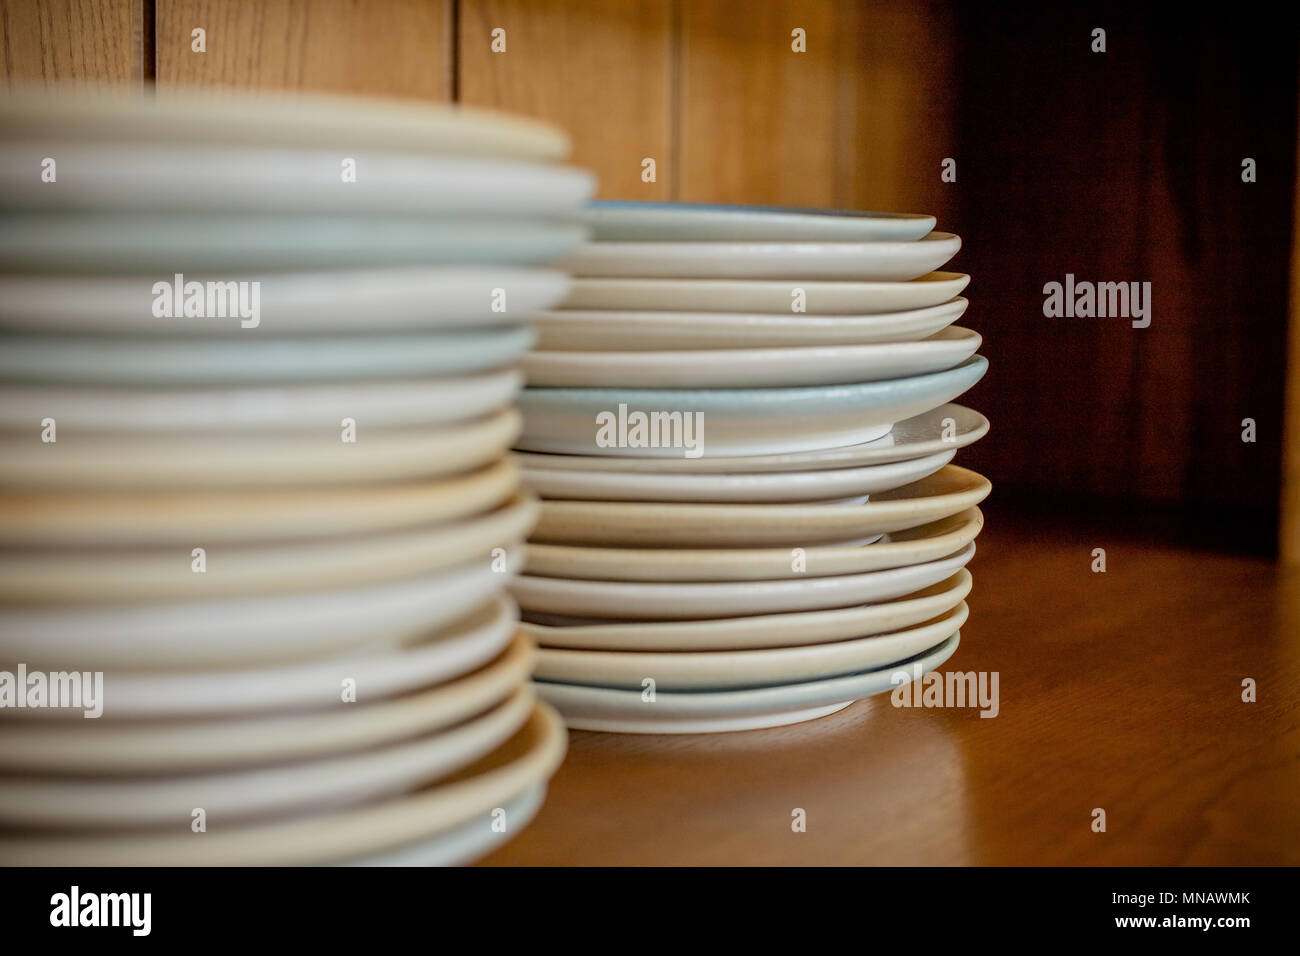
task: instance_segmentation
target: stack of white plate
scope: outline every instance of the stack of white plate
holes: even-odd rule
[[[956,452],[988,431],[983,415],[950,402],[977,382],[986,369],[978,333],[953,325],[966,310],[965,275],[936,271],[960,248],[958,237],[934,231],[933,217],[633,203],[596,203],[589,212],[595,239],[568,260],[576,284],[563,308],[540,314],[538,343],[525,361],[524,432],[519,444],[526,482],[543,497],[541,521],[531,537],[525,573],[511,587],[539,644],[538,687],[575,728],[656,734],[736,730],[790,723],[830,713],[942,664],[956,650],[972,578],[966,570],[983,517],[976,506],[991,489],[985,478],[949,463]]]
[[[528,314],[562,299],[570,280],[544,263],[574,250],[587,234],[574,215],[593,189],[588,174],[556,165],[568,148],[562,133],[528,121],[415,105],[313,99],[64,97],[15,96],[0,107],[0,689],[16,687],[0,711],[0,861],[48,864],[448,863],[471,859],[518,831],[534,813],[564,750],[564,727],[528,684],[535,652],[505,591],[538,510],[507,453],[519,433],[519,360],[532,342]],[[97,688],[103,693],[39,700],[32,688],[44,681]]]

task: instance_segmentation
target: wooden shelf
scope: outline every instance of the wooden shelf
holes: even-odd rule
[[[486,861],[489,865],[938,864],[1024,865],[1297,864],[1300,851],[1300,575],[1279,572],[1265,559],[1191,551],[1037,520],[1015,523],[993,503],[971,567],[975,583],[962,645],[945,669],[1000,672],[1000,714],[988,720],[969,710],[893,709],[887,696],[862,701],[831,717],[787,728],[710,736],[653,737],[572,732],[570,752],[536,821]],[[1258,703],[1242,702],[1242,678],[1256,680]],[[1090,571],[1095,547],[1106,548],[1107,572]],[[1107,814],[1107,832],[1092,832],[1092,812],[1100,806]],[[791,832],[792,809],[806,810],[807,832]]]

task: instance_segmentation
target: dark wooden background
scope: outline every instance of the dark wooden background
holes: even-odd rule
[[[1206,542],[1265,551],[1273,547],[1278,498],[1295,162],[1297,35],[1294,8],[1278,17],[1171,16],[1133,3],[1070,13],[1055,5],[1026,6],[1014,16],[994,16],[972,4],[960,7],[959,103],[956,140],[963,175],[950,222],[970,239],[959,261],[973,275],[971,321],[986,337],[992,372],[969,396],[995,423],[990,437],[966,453],[968,463],[993,475],[998,499],[1034,497],[1053,507],[1117,506],[1137,517],[1173,517],[1171,527]],[[1068,274],[1080,279],[1151,281],[1153,306],[1151,327],[1135,330],[1125,319],[1044,318],[1042,285]],[[1095,24],[1107,28],[1108,52],[1094,55],[1083,41]],[[1258,182],[1241,182],[1242,157],[1256,159]],[[1242,442],[1244,418],[1257,422],[1257,442]]]

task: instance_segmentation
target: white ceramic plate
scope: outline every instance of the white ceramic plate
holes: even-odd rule
[[[111,213],[38,212],[9,213],[0,218],[0,269],[31,272],[157,272],[161,276],[207,270],[230,273],[228,281],[249,281],[248,271],[405,265],[507,263],[538,264],[557,259],[579,246],[587,236],[582,226],[537,220],[435,219],[395,216],[280,216],[243,213],[195,214],[136,213],[126,217]]]
[[[561,265],[578,277],[837,280],[860,281],[908,281],[940,268],[958,252],[962,243],[956,235],[936,231],[918,241],[896,242],[801,242],[768,240],[743,242],[673,241],[635,242],[613,241],[589,242],[565,259]]]
[[[356,703],[342,703],[338,684],[330,707],[303,712],[276,712],[277,700],[264,698],[262,712],[224,714],[173,714],[117,719],[115,707],[107,707],[105,716],[94,720],[33,718],[7,721],[0,739],[0,767],[7,771],[93,774],[107,777],[180,773],[275,764],[326,757],[387,744],[453,727],[499,704],[527,680],[536,659],[531,640],[517,635],[502,654],[477,670],[441,684],[416,688],[396,698],[372,697],[362,690]],[[391,648],[375,656],[392,657]]]
[[[523,366],[529,386],[644,388],[788,387],[859,383],[920,375],[954,367],[974,355],[982,340],[978,332],[953,326],[921,341],[842,346],[820,346],[800,348],[716,349],[700,351],[632,351],[610,352],[566,351],[533,351],[524,359]]]
[[[507,841],[535,817],[545,799],[546,787],[540,783],[497,808],[484,812],[477,818],[450,829],[428,840],[381,855],[350,861],[345,865],[381,867],[433,867],[456,866],[482,858]]]
[[[637,582],[547,578],[522,575],[511,584],[511,592],[525,611],[613,619],[670,620],[818,610],[891,600],[940,582],[964,567],[975,554],[973,542],[953,556],[922,564],[858,574],[757,581],[701,582]]]
[[[460,331],[418,335],[349,337],[271,338],[261,334],[235,338],[159,338],[155,336],[76,336],[15,333],[4,337],[0,353],[0,381],[53,384],[173,386],[427,377],[478,372],[513,364],[528,351],[534,336],[528,327],[503,327],[486,331]]]
[[[526,621],[520,627],[544,647],[607,651],[685,652],[782,648],[840,641],[911,627],[951,611],[969,595],[972,580],[969,571],[962,569],[949,579],[898,599],[848,608],[724,618],[666,621],[628,621],[537,615],[540,622]]]
[[[549,310],[536,313],[532,318],[538,334],[536,348],[541,351],[605,351],[787,348],[914,341],[936,334],[962,317],[970,302],[959,296],[948,303],[915,310],[874,315],[757,314],[706,312],[650,312],[607,310]]]
[[[552,709],[540,703],[520,732],[487,757],[448,780],[427,789],[348,810],[287,820],[212,829],[198,840],[188,827],[116,833],[0,835],[0,858],[13,865],[109,866],[138,865],[176,866],[303,865],[339,862],[407,846],[473,820],[487,807],[495,807],[549,778],[563,758],[567,739],[562,722]]]
[[[311,272],[258,272],[243,278],[260,283],[260,323],[247,329],[242,318],[154,317],[155,283],[162,280],[174,283],[174,276],[0,275],[0,327],[42,332],[125,333],[214,336],[284,335],[423,330],[517,324],[535,311],[556,304],[571,286],[567,275],[557,271],[519,266],[465,265],[330,270]],[[231,281],[231,277],[193,274],[184,276],[184,282]]]
[[[776,207],[623,201],[596,201],[587,206],[584,217],[598,239],[616,241],[772,241],[842,241],[855,242],[919,240],[935,227],[935,217],[926,215]]]
[[[487,664],[504,650],[516,630],[518,614],[513,602],[500,595],[426,640],[380,652],[359,653],[355,650],[341,657],[258,668],[191,671],[135,672],[115,670],[105,673],[105,697],[112,719],[146,717],[240,713],[338,707],[343,680],[353,680],[359,700],[371,702],[447,681]]]
[[[81,607],[0,607],[0,660],[27,662],[31,667],[91,669],[236,666],[337,654],[367,642],[403,643],[438,630],[503,590],[513,572],[522,564],[522,555],[507,552],[503,571],[496,571],[486,559],[399,581],[323,591],[202,601],[93,605]],[[513,549],[519,542],[502,541],[500,547]]]
[[[946,404],[895,424],[888,435],[869,443],[787,454],[739,456],[703,456],[699,458],[553,454],[543,453],[516,453],[525,470],[594,471],[693,474],[746,474],[776,472],[796,472],[859,467],[908,460],[966,447],[984,436],[989,428],[989,421],[978,412],[957,404]]]
[[[936,272],[913,280],[897,282],[793,281],[764,280],[577,278],[563,304],[564,309],[649,311],[750,312],[790,315],[796,312],[797,290],[802,290],[804,308],[798,311],[813,315],[859,315],[920,309],[948,302],[962,293],[971,280],[967,274]]]
[[[168,489],[292,485],[297,487],[407,481],[456,473],[483,466],[502,457],[521,432],[522,418],[514,408],[503,408],[480,418],[450,425],[364,430],[362,442],[344,443],[336,431],[270,433],[266,432],[212,431],[204,433],[87,433],[60,429],[57,442],[43,442],[37,429],[0,431],[0,487],[82,488],[99,490],[141,488]]]
[[[782,726],[835,713],[860,698],[890,690],[901,681],[914,679],[913,665],[919,665],[922,674],[941,666],[957,649],[960,634],[954,634],[942,644],[912,659],[883,668],[829,679],[742,690],[657,692],[653,702],[644,701],[641,691],[545,682],[538,682],[538,694],[558,708],[569,728],[628,733],[708,733]]]
[[[464,519],[373,535],[346,535],[314,540],[296,540],[268,545],[209,545],[205,550],[205,571],[194,573],[192,551],[174,546],[98,548],[0,548],[0,603],[73,605],[101,603],[117,605],[127,601],[205,600],[347,587],[429,573],[476,559],[488,560],[494,547],[523,540],[536,522],[540,508],[532,496],[516,495],[498,508]]]
[[[0,386],[0,428],[37,429],[44,418],[54,418],[59,430],[137,431],[142,430],[323,429],[341,441],[344,418],[357,422],[360,444],[365,429],[454,422],[480,417],[510,404],[519,390],[523,375],[514,368],[466,376],[391,382],[362,382],[196,389],[105,388],[17,385]]]
[[[805,472],[780,472],[745,474],[669,474],[524,468],[523,476],[526,485],[544,498],[616,501],[753,502],[814,501],[874,494],[925,478],[950,462],[956,452],[946,451],[921,458],[850,469],[829,469]]]
[[[824,543],[852,541],[877,533],[897,531],[949,516],[981,503],[992,488],[987,479],[971,471],[950,465],[921,481],[873,496],[871,501],[861,504],[800,503],[775,504],[620,502],[557,500],[542,501],[541,517],[531,539],[543,543],[633,547],[807,547]]]
[[[851,574],[922,563],[955,553],[975,539],[984,524],[980,509],[973,507],[947,518],[883,536],[872,544],[800,548],[797,554],[790,548],[749,549],[737,548],[705,548],[669,549],[588,547],[529,543],[525,569],[532,576],[602,580],[651,581],[721,581],[758,580]]]
[[[789,454],[858,445],[885,437],[893,424],[931,410],[955,398],[980,380],[987,368],[987,360],[977,355],[953,369],[889,381],[798,388],[728,389],[526,388],[518,399],[526,423],[517,447],[526,451],[624,458],[661,457],[685,461],[688,450],[701,458]],[[680,422],[665,435],[660,424],[660,447],[630,447],[636,412],[649,418],[655,412],[678,415],[678,419],[656,418],[656,422]],[[704,429],[696,427],[703,415]]]
[[[477,471],[447,478],[396,484],[304,488],[183,491],[11,491],[0,494],[0,545],[34,547],[130,546],[172,544],[184,560],[190,561],[192,548],[239,543],[297,541],[416,528],[438,522],[451,522],[494,509],[519,492],[519,468],[511,459],[502,459]]]
[[[135,211],[246,210],[258,212],[354,213],[532,217],[570,213],[578,208],[594,190],[594,177],[587,171],[534,163],[485,158],[472,159],[365,151],[348,155],[356,179],[344,182],[343,158],[337,151],[209,144],[45,142],[0,142],[0,205],[9,208],[55,208]],[[57,159],[57,189],[26,173],[51,155]]]
[[[164,89],[147,97],[132,89],[78,92],[28,89],[8,96],[0,106],[0,130],[8,141],[67,141],[271,147],[312,147],[339,151],[346,157],[357,151],[398,151],[426,155],[486,156],[557,160],[568,156],[569,139],[561,129],[539,121],[481,109],[393,99],[288,92]]]
[[[855,639],[782,648],[725,651],[658,652],[601,651],[541,648],[534,674],[535,680],[639,690],[647,678],[653,680],[657,691],[694,691],[734,689],[822,679],[878,668],[912,657],[939,643],[964,625],[969,610],[963,601],[947,613],[910,628]]]
[[[498,707],[455,728],[383,746],[317,760],[250,769],[169,776],[128,777],[109,780],[79,777],[11,777],[6,780],[5,797],[0,803],[0,822],[17,828],[70,830],[145,827],[184,829],[192,822],[192,811],[198,806],[224,826],[242,821],[339,808],[385,799],[425,785],[477,760],[515,734],[530,715],[535,704],[534,693],[524,685]]]

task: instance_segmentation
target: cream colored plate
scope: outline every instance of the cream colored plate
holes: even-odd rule
[[[70,93],[28,88],[9,95],[0,105],[0,128],[6,141],[56,141],[62,139],[89,142],[275,147],[311,147],[341,151],[342,155],[379,150],[453,156],[492,156],[546,160],[562,160],[569,152],[569,138],[558,128],[538,121],[475,108],[424,103],[419,101],[302,93],[245,92],[233,90],[161,90],[155,95],[142,96],[137,89]]]
[[[610,501],[756,502],[818,501],[875,494],[925,478],[949,463],[956,452],[948,451],[921,458],[851,469],[828,469],[815,471],[742,474],[680,474],[546,469],[524,469],[523,482],[544,498]]]
[[[921,341],[791,348],[738,348],[695,351],[562,351],[532,351],[522,360],[528,386],[671,388],[788,387],[849,384],[927,374],[956,366],[974,354],[982,340],[978,333],[955,325]]]
[[[932,561],[957,552],[975,539],[983,525],[983,514],[974,507],[947,518],[890,534],[868,545],[791,548],[749,549],[667,549],[586,547],[529,543],[524,570],[532,576],[627,581],[736,581],[853,574]]]
[[[563,758],[567,739],[561,719],[550,707],[539,704],[524,727],[502,747],[451,779],[424,790],[345,811],[255,825],[215,828],[198,838],[188,828],[111,834],[63,835],[0,835],[0,858],[12,865],[78,866],[203,865],[209,866],[304,865],[332,863],[381,852],[427,838],[471,820],[485,809],[499,805],[551,776]]]
[[[234,771],[107,780],[81,777],[9,777],[0,806],[0,822],[18,828],[66,830],[147,826],[184,831],[192,822],[192,810],[200,807],[223,827],[250,819],[316,812],[384,799],[430,783],[484,756],[516,733],[535,707],[534,693],[523,685],[498,707],[453,729],[318,760]]]
[[[992,489],[988,479],[968,470],[950,464],[932,476],[912,484],[874,496],[870,502],[858,505],[810,504],[718,504],[601,502],[551,500],[542,502],[542,515],[531,539],[543,543],[596,545],[737,547],[789,545],[795,548],[856,539],[878,533],[896,531],[952,515],[981,502]]]
[[[38,547],[169,544],[188,549],[238,542],[314,539],[386,531],[466,518],[500,505],[518,490],[521,473],[512,459],[503,459],[470,474],[440,480],[338,487],[264,490],[252,489],[201,491],[12,491],[0,494],[0,545]]]
[[[497,808],[482,812],[477,817],[428,839],[384,853],[346,862],[347,866],[390,867],[439,867],[460,865],[482,858],[499,846],[507,842],[536,816],[546,796],[546,785],[538,784]]]
[[[333,688],[335,701],[328,709],[294,713],[274,713],[280,704],[271,685],[262,702],[269,713],[201,718],[183,714],[145,720],[115,719],[111,700],[106,704],[106,716],[95,720],[5,719],[0,737],[0,769],[41,773],[80,773],[110,776],[141,774],[171,774],[236,766],[253,766],[317,758],[369,748],[452,727],[498,704],[526,680],[536,660],[531,640],[520,633],[503,652],[480,669],[435,686],[419,688],[402,696],[370,698],[363,682],[358,678],[358,703],[342,703],[339,685]],[[405,659],[419,658],[421,648],[403,653]]]
[[[357,688],[358,699],[370,702],[447,681],[488,663],[509,644],[518,626],[518,609],[510,598],[500,594],[447,626],[407,644],[381,642],[352,648],[344,655],[269,666],[161,671],[143,671],[112,667],[104,672],[103,694],[110,720],[196,717],[337,708],[346,680]],[[60,718],[80,723],[81,711],[50,708],[40,719]]]
[[[475,375],[403,381],[194,389],[94,388],[51,386],[0,386],[0,428],[40,430],[45,419],[54,419],[59,433],[99,430],[110,432],[161,430],[312,429],[326,432],[341,442],[345,419],[357,423],[357,443],[364,441],[366,429],[459,422],[478,418],[512,403],[522,383],[522,372],[509,369]]]
[[[501,560],[482,558],[429,574],[355,587],[342,587],[298,593],[205,600],[71,606],[0,606],[0,661],[26,662],[31,668],[64,669],[150,669],[240,666],[246,664],[293,661],[335,653],[367,644],[399,644],[435,632],[503,590],[522,562],[517,542],[503,541]]]
[[[376,268],[397,265],[489,265],[493,263],[544,264],[577,248],[587,237],[583,228],[557,220],[495,220],[488,218],[439,219],[415,216],[311,216],[299,214],[136,212],[126,216],[111,212],[6,212],[0,219],[0,266],[5,272],[96,274],[144,273],[164,276],[210,274],[239,277],[240,282],[259,271]],[[216,325],[224,320],[208,318],[197,320]]]
[[[421,526],[415,529],[367,536],[351,535],[257,547],[216,545],[205,548],[206,571],[195,574],[190,550],[167,547],[95,549],[0,548],[0,604],[85,604],[99,602],[121,606],[122,602],[149,600],[198,600],[320,590],[332,586],[348,588],[362,584],[431,573],[478,558],[488,562],[493,548],[524,540],[538,518],[539,507],[533,498],[517,494],[500,508],[461,520]]]
[[[971,588],[971,574],[964,568],[945,581],[893,601],[829,610],[696,620],[632,622],[539,615],[520,626],[545,647],[614,651],[704,651],[786,647],[837,641],[906,628],[946,613],[966,598]]]
[[[732,651],[654,652],[596,651],[546,648],[539,650],[535,680],[641,689],[646,679],[653,680],[656,690],[721,690],[828,678],[881,667],[910,657],[938,644],[966,623],[968,608],[963,601],[952,610],[915,627],[856,639],[783,648]]]
[[[336,430],[282,434],[225,432],[208,433],[98,434],[61,430],[55,443],[42,442],[38,430],[0,432],[0,486],[18,487],[114,489],[333,485],[439,477],[486,465],[502,456],[520,434],[522,418],[514,408],[504,408],[473,421],[442,426],[364,430],[356,443],[344,443]]]
[[[601,618],[654,620],[713,617],[814,610],[890,600],[937,583],[964,567],[974,555],[974,542],[953,555],[932,562],[852,575],[790,578],[768,581],[696,582],[663,582],[593,581],[521,576],[511,584],[511,592],[525,611]]]
[[[702,474],[818,471],[823,469],[861,467],[905,460],[962,448],[982,438],[989,430],[989,421],[978,412],[951,402],[895,424],[888,435],[868,443],[792,453],[730,457],[706,455],[698,458],[559,454],[518,452],[517,457],[526,469]]]
[[[592,310],[746,312],[793,314],[793,305],[802,302],[806,315],[862,315],[919,309],[946,303],[962,293],[969,283],[970,275],[947,272],[934,272],[909,282],[870,282],[716,279],[645,279],[599,278],[576,279],[562,305],[564,309]]]
[[[532,318],[538,333],[536,349],[554,351],[682,350],[744,348],[786,348],[837,345],[854,345],[915,340],[933,335],[961,318],[970,302],[960,296],[947,303],[911,311],[858,316],[843,315],[823,316],[803,314],[739,314],[708,312],[664,312],[552,310],[535,313]]]

